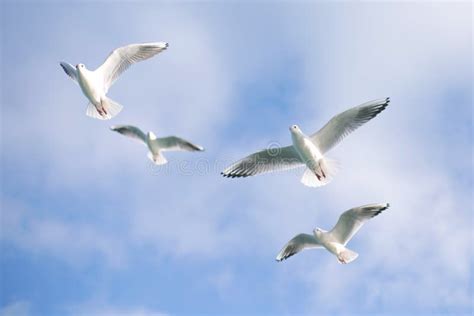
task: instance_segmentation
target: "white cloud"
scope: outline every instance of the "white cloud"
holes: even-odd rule
[[[111,267],[122,267],[125,263],[125,251],[123,242],[109,232],[99,230],[95,225],[83,224],[48,217],[43,219],[45,213],[33,209],[17,201],[4,198],[1,202],[2,211],[1,215],[2,227],[0,240],[9,243],[38,255],[52,255],[75,266],[81,266],[88,263],[99,254]]]
[[[115,306],[108,303],[92,302],[88,302],[81,305],[72,306],[68,308],[68,314],[76,316],[84,316],[88,315],[93,316],[155,316],[165,316],[168,314],[158,311],[154,310],[144,307],[137,306],[133,307],[125,307]]]
[[[0,315],[3,316],[26,316],[30,315],[30,303],[26,301],[15,301],[13,302],[0,308]]]

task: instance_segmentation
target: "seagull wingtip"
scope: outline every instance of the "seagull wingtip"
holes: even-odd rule
[[[384,206],[379,209],[379,212],[377,214],[388,209],[390,207],[390,203],[385,203]]]

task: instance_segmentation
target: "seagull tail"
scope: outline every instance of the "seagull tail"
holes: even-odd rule
[[[167,160],[163,155],[159,154],[154,155],[153,153],[149,152],[147,156],[155,165],[162,165],[167,163]]]
[[[98,111],[94,105],[95,104],[89,103],[86,110],[86,115],[92,118],[98,119],[101,120],[105,120],[108,118],[105,116],[100,115]]]
[[[107,97],[103,97],[101,100],[101,104],[103,108],[106,112],[106,117],[107,115],[109,120],[110,119],[117,115],[123,108],[123,106],[118,103]]]
[[[102,113],[100,113],[96,106],[94,104],[90,103],[88,105],[86,111],[86,115],[90,117],[102,120],[108,120],[114,117],[115,116],[122,110],[123,106],[117,103],[111,99],[107,97],[103,97],[101,100],[100,108],[101,106]]]
[[[345,264],[349,263],[353,261],[359,256],[358,253],[355,252],[347,248],[344,248],[337,256],[338,260],[341,264]]]
[[[338,167],[338,163],[334,160],[326,158],[322,158],[318,161],[319,167],[316,172],[308,168],[306,170],[301,178],[301,182],[305,185],[311,187],[318,187],[323,186],[327,184],[332,181],[332,179],[337,172],[339,168]]]

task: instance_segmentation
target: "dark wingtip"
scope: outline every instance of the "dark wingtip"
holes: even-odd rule
[[[387,108],[390,102],[390,97],[388,97],[384,100],[386,101],[380,106],[380,112],[384,110],[385,110],[386,106]]]
[[[190,144],[193,150],[196,151],[203,151],[205,150],[204,147],[198,145]]]
[[[386,206],[380,210],[383,210],[381,211],[388,209],[390,207],[390,203],[386,203]]]
[[[386,203],[386,206],[381,208],[373,214],[375,215],[373,216],[376,216],[380,214],[380,213],[384,211],[390,207],[390,204],[388,203]]]
[[[221,172],[221,174],[223,177],[230,178],[244,178],[250,176],[247,174],[239,174],[227,173]]]

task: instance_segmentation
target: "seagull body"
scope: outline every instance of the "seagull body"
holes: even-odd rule
[[[238,161],[227,168],[221,173],[225,177],[246,177],[276,171],[280,171],[307,166],[306,170],[303,175],[301,182],[307,186],[316,187],[324,185],[330,182],[337,170],[337,166],[334,161],[325,157],[326,153],[346,136],[353,131],[376,116],[386,108],[390,102],[389,98],[370,101],[345,111],[335,116],[324,126],[317,132],[309,136],[305,135],[297,125],[293,125],[289,128],[292,136],[292,145],[284,147],[266,149],[248,156]]]
[[[336,256],[339,262],[343,264],[349,263],[358,257],[357,253],[347,248],[346,245],[366,221],[376,216],[389,207],[388,203],[382,204],[371,204],[353,208],[343,213],[335,226],[331,231],[325,231],[319,228],[314,229],[312,235],[308,234],[301,234],[297,235],[287,243],[276,257],[276,261],[282,261],[303,250],[317,248],[324,248]]]
[[[120,75],[124,71],[131,65],[137,62],[148,59],[154,56],[167,48],[168,44],[164,42],[157,42],[155,43],[133,44],[115,49],[107,58],[103,64],[94,71],[88,70],[84,64],[77,64],[75,67],[68,63],[62,61],[60,64],[66,74],[79,84],[83,93],[90,101],[85,114],[91,117],[104,120],[110,119],[116,115],[122,110],[122,106],[106,96],[110,87]]]
[[[151,131],[146,134],[137,127],[129,125],[119,125],[111,127],[111,130],[135,139],[145,144],[149,148],[148,158],[156,165],[167,164],[167,159],[163,156],[162,152],[169,151],[204,151],[203,147],[191,143],[181,138],[174,136],[159,138]]]
[[[324,170],[321,165],[324,158],[322,154],[318,148],[310,138],[302,132],[300,128],[296,125],[293,125],[290,129],[294,150],[299,154],[300,160],[304,162],[309,170],[316,175],[319,181],[326,176]]]

